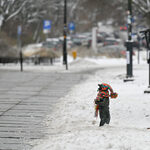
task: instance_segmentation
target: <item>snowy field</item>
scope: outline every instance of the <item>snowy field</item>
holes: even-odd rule
[[[150,130],[146,128],[150,128],[150,94],[144,94],[144,90],[148,87],[148,66],[145,61],[141,60],[140,64],[137,64],[136,56],[134,59],[133,68],[134,81],[124,83],[123,80],[125,76],[126,72],[126,60],[120,59],[90,59],[78,60],[69,64],[70,72],[80,69],[83,69],[83,67],[93,67],[103,66],[105,69],[97,71],[95,75],[90,75],[86,81],[79,84],[73,87],[71,91],[66,96],[61,98],[60,103],[56,107],[54,113],[47,117],[45,122],[49,128],[49,139],[44,141],[34,141],[38,145],[33,148],[33,150],[97,150],[95,149],[104,150],[150,150]],[[97,84],[102,82],[109,83],[112,87],[119,95],[117,99],[111,99],[110,107],[111,119],[110,125],[99,127],[99,118],[94,118],[94,105],[93,101],[96,96],[98,87]]]

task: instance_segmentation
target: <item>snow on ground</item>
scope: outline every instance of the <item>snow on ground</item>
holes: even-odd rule
[[[49,128],[49,139],[42,141],[34,141],[38,145],[33,148],[33,150],[94,150],[98,149],[103,150],[150,150],[150,130],[146,129],[150,127],[150,94],[144,94],[144,90],[148,87],[148,66],[144,60],[138,65],[135,57],[133,70],[134,80],[133,82],[123,82],[126,72],[126,67],[125,60],[119,59],[91,59],[87,58],[83,60],[78,60],[72,63],[70,67],[70,73],[72,68],[76,69],[83,69],[83,67],[95,67],[102,66],[105,68],[98,71],[93,75],[89,76],[87,80],[79,84],[74,86],[70,92],[64,97],[60,98],[60,103],[56,105],[54,112],[48,116],[47,115],[46,124]],[[119,95],[117,99],[112,99],[110,105],[111,120],[110,125],[99,127],[99,118],[94,118],[94,105],[93,101],[96,96],[98,87],[97,84],[102,82],[110,84],[113,88]]]

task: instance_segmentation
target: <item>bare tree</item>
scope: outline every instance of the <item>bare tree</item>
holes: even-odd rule
[[[149,26],[150,24],[150,0],[141,0],[143,1],[139,0],[133,0],[133,3],[137,12],[140,14],[142,14],[148,24]]]
[[[4,26],[4,25],[6,22],[20,14],[20,13],[25,6],[28,2],[28,0],[0,0],[0,27]]]
[[[0,0],[0,27],[10,35],[14,36],[16,33],[15,29],[12,30],[12,26],[15,27],[19,24],[23,25],[24,33],[28,37],[32,37],[35,41],[44,35],[42,33],[43,24],[43,20],[52,20],[52,28],[50,36],[58,36],[62,35],[63,28],[64,6],[64,0]],[[77,31],[82,32],[90,30],[92,26],[96,23],[100,21],[106,21],[110,19],[112,20],[114,25],[118,25],[125,24],[126,20],[127,1],[121,0],[93,0],[95,1],[89,0],[67,0],[68,18],[68,22],[73,21],[75,22]],[[149,21],[150,15],[150,0],[133,0],[134,8],[137,12],[142,13]]]

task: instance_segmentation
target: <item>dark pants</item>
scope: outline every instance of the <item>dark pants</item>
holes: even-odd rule
[[[99,103],[99,111],[100,121],[100,125],[98,126],[102,126],[106,123],[107,124],[109,124],[110,120],[109,104],[109,98],[107,98],[103,101],[105,102]]]

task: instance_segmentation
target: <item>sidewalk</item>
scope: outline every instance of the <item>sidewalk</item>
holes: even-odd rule
[[[125,60],[115,61],[107,60],[108,65],[104,66],[102,62],[98,65],[103,65],[104,69],[98,70],[95,75],[90,75],[88,79],[80,84],[76,85],[69,94],[62,98],[59,104],[56,105],[55,110],[51,116],[47,116],[46,123],[49,129],[49,139],[44,141],[35,141],[36,146],[32,150],[92,150],[98,149],[103,150],[150,150],[150,131],[146,128],[150,128],[150,94],[144,94],[144,90],[148,87],[148,65],[142,61],[140,65],[137,65],[136,60],[134,63],[133,75],[135,80],[132,82],[123,82],[126,72]],[[93,101],[97,94],[97,84],[102,82],[110,84],[112,87],[119,95],[117,99],[111,100],[110,106],[111,118],[110,126],[98,127],[99,123],[99,118],[95,119],[94,116],[94,105]],[[96,60],[87,60],[93,63]],[[95,124],[92,123],[95,121]]]

